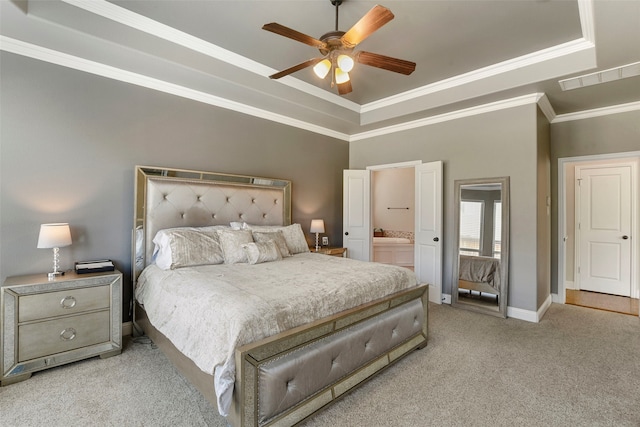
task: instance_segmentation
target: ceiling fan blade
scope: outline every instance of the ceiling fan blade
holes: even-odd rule
[[[297,31],[277,23],[271,23],[263,25],[262,29],[263,29],[288,38],[298,41],[316,48],[321,49],[326,48],[326,43],[322,41]]]
[[[337,84],[338,91],[339,95],[344,95],[349,93],[352,92],[352,87],[351,82],[350,80],[346,82],[341,84]]]
[[[394,18],[393,13],[388,9],[377,4],[340,38],[348,49],[354,47],[365,39],[378,29]]]
[[[316,64],[324,59],[323,57],[317,57],[319,58],[314,58],[279,72],[268,77],[271,79],[278,79],[285,76],[308,67],[312,66]]]
[[[356,59],[358,63],[371,66],[406,75],[410,75],[415,70],[416,64],[412,62],[365,51],[361,51],[357,53]]]

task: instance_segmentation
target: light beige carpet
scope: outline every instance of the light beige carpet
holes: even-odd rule
[[[539,324],[510,319],[500,319],[446,306],[431,305],[429,346],[413,353],[305,423],[307,427],[328,426],[640,426],[640,318],[631,316],[554,303]],[[214,412],[203,397],[177,373],[162,354],[150,345],[128,342],[122,355],[104,360],[96,358],[37,373],[29,380],[0,389],[0,426],[226,426],[225,421]]]

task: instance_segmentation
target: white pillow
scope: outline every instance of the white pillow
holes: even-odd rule
[[[165,270],[197,265],[212,264],[220,264],[224,262],[224,259],[216,230],[222,228],[229,228],[225,226],[209,226],[205,227],[183,227],[159,230],[153,240],[155,245],[154,254],[154,261],[159,268]]]
[[[282,230],[276,230],[274,231],[253,231],[253,238],[256,243],[265,243],[270,241],[274,241],[282,257],[288,257],[292,255],[289,250],[285,239]]]
[[[278,230],[282,231],[289,251],[292,255],[300,253],[309,252],[309,247],[305,237],[304,233],[300,224],[296,223],[288,226],[267,226],[247,225],[251,230],[258,231],[269,231],[273,232]]]
[[[282,257],[275,241],[271,240],[263,243],[251,243],[241,244],[247,258],[249,264],[255,264],[280,260],[282,259]]]
[[[230,222],[230,225],[231,229],[236,230],[240,230],[249,229],[248,224],[244,222]]]
[[[246,254],[242,247],[243,244],[254,242],[251,230],[234,230],[228,229],[226,230],[218,230],[218,235],[224,258],[224,263],[226,264],[247,263],[248,261]]]

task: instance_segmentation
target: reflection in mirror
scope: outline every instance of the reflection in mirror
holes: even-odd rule
[[[456,255],[452,295],[452,305],[499,316],[506,317],[508,282],[509,177],[455,181],[455,193]]]

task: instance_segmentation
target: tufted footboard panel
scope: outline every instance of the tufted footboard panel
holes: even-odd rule
[[[268,424],[273,418],[309,397],[346,377],[367,364],[413,337],[421,333],[424,320],[424,311],[420,300],[414,300],[390,310],[380,316],[374,317],[342,330],[335,334],[318,340],[260,365],[258,369],[258,387],[259,391],[258,410],[258,425]]]

